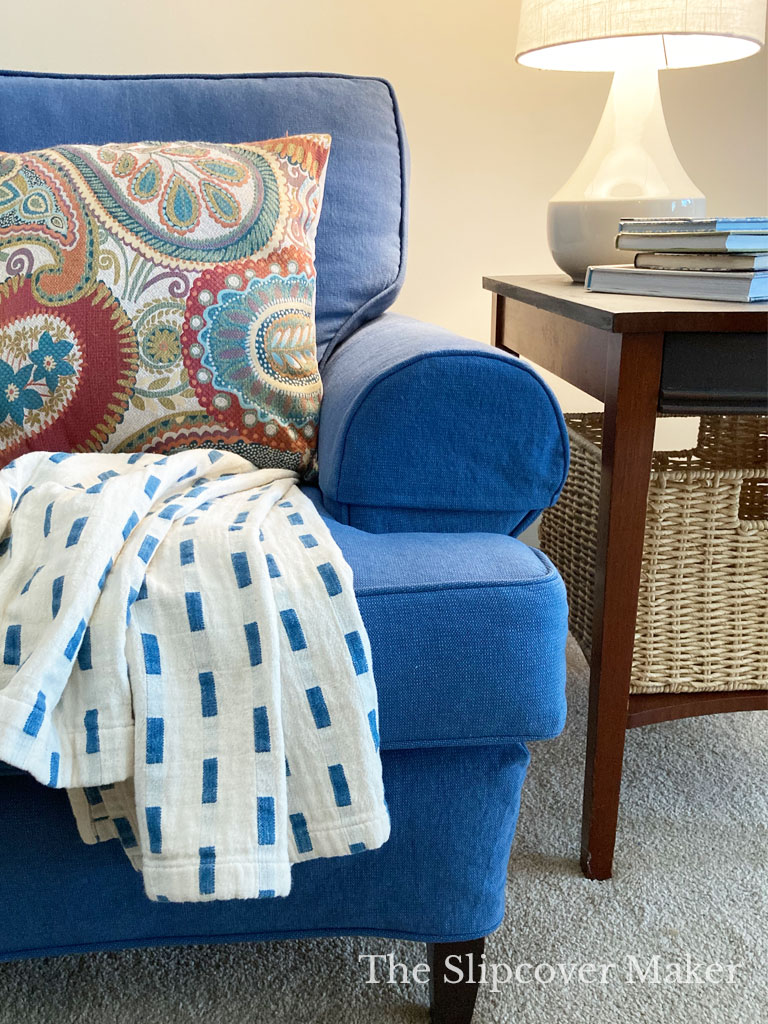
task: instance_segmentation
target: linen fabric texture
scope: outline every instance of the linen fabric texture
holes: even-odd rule
[[[368,639],[355,602],[350,571],[312,504],[296,486],[296,475],[286,470],[258,470],[234,453],[196,451],[156,456],[27,454],[0,473],[0,757],[51,787],[68,787],[82,838],[91,843],[117,837],[142,876],[148,897],[170,902],[281,896],[289,892],[291,862],[363,852],[382,845],[390,831],[381,778],[377,706]]]
[[[147,945],[153,946],[284,939],[326,935],[382,935],[429,942],[462,941],[494,932],[504,916],[506,874],[528,757],[525,745],[513,742],[506,745],[382,752],[382,768],[392,826],[391,838],[379,848],[354,856],[312,860],[294,867],[291,892],[286,898],[174,904],[156,903],[145,898],[140,881],[115,842],[86,847],[79,838],[65,793],[41,786],[28,776],[2,779],[3,827],[0,831],[0,857],[11,883],[0,886],[0,916],[4,922],[0,960]]]
[[[315,241],[330,143],[328,135],[301,135],[258,142],[223,144],[160,141],[96,145],[65,145],[18,154],[0,153],[0,338],[0,464],[30,450],[91,451],[164,451],[188,446],[230,447],[261,467],[276,466],[304,473],[313,471],[321,394],[315,338]]]
[[[447,330],[400,315],[387,314],[365,325],[336,352],[323,369],[325,394],[319,444],[319,484],[328,511],[341,522],[369,532],[451,532],[518,533],[558,498],[567,474],[569,455],[567,430],[560,409],[550,389],[528,364],[488,345],[462,338]]]
[[[316,488],[306,488],[353,572],[357,600],[373,651],[381,724],[382,750],[423,748],[441,746],[460,748],[477,744],[505,745],[515,741],[549,739],[563,730],[566,714],[564,653],[568,630],[565,585],[552,563],[542,552],[510,537],[477,532],[463,534],[400,532],[374,534],[338,523],[328,513]]]

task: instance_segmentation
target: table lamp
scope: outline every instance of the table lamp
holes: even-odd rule
[[[631,261],[633,254],[622,252],[622,260],[617,259],[615,239],[621,217],[704,217],[707,201],[680,164],[667,131],[658,85],[658,69],[700,66],[744,58],[758,52],[765,40],[766,0],[523,0],[515,60],[526,66],[548,70],[613,71],[612,87],[594,138],[575,172],[549,202],[547,222],[548,238],[554,261],[575,281],[584,281],[586,266]]]

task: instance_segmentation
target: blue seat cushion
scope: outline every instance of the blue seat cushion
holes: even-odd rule
[[[370,640],[380,705],[381,742],[385,749],[485,744],[542,739],[557,735],[565,723],[565,644],[567,633],[567,603],[564,585],[554,566],[542,553],[509,536],[487,533],[453,534],[431,533],[372,534],[338,523],[324,510],[320,491],[307,489],[354,573],[355,591]]]
[[[567,633],[567,604],[564,585],[553,565],[542,553],[510,537],[491,533],[457,534],[419,533],[371,534],[336,522],[325,510],[319,490],[306,488],[354,573],[356,595],[371,644],[380,708],[381,747],[387,749],[494,744],[550,738],[561,731],[565,718],[565,644]],[[0,775],[9,772],[0,762]]]

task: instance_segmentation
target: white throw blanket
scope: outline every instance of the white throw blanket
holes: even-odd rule
[[[354,853],[380,846],[390,834],[378,753],[377,703],[368,641],[353,593],[352,574],[316,510],[288,470],[258,470],[236,454],[199,450],[170,456],[28,453],[0,472],[0,759],[27,771],[46,786],[67,787],[81,835],[87,843],[118,837],[142,876],[150,899],[176,901],[280,896],[289,893],[291,862]]]

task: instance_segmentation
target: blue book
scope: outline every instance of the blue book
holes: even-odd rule
[[[631,265],[595,266],[587,269],[585,289],[590,291],[662,297],[671,297],[740,302],[768,301],[768,272],[730,272],[720,273],[709,271],[700,272],[641,269]]]
[[[694,253],[636,252],[634,266],[642,269],[729,272],[768,271],[768,253]]]
[[[654,233],[681,232],[685,233],[700,232],[706,233],[721,232],[755,232],[764,233],[768,232],[768,217],[748,217],[744,218],[622,218],[619,223],[619,233],[626,232],[647,234]]]
[[[725,252],[758,253],[768,252],[768,232],[764,233],[730,231],[714,232],[686,232],[634,233],[626,231],[620,233],[616,238],[617,249],[628,251],[721,253]]]

